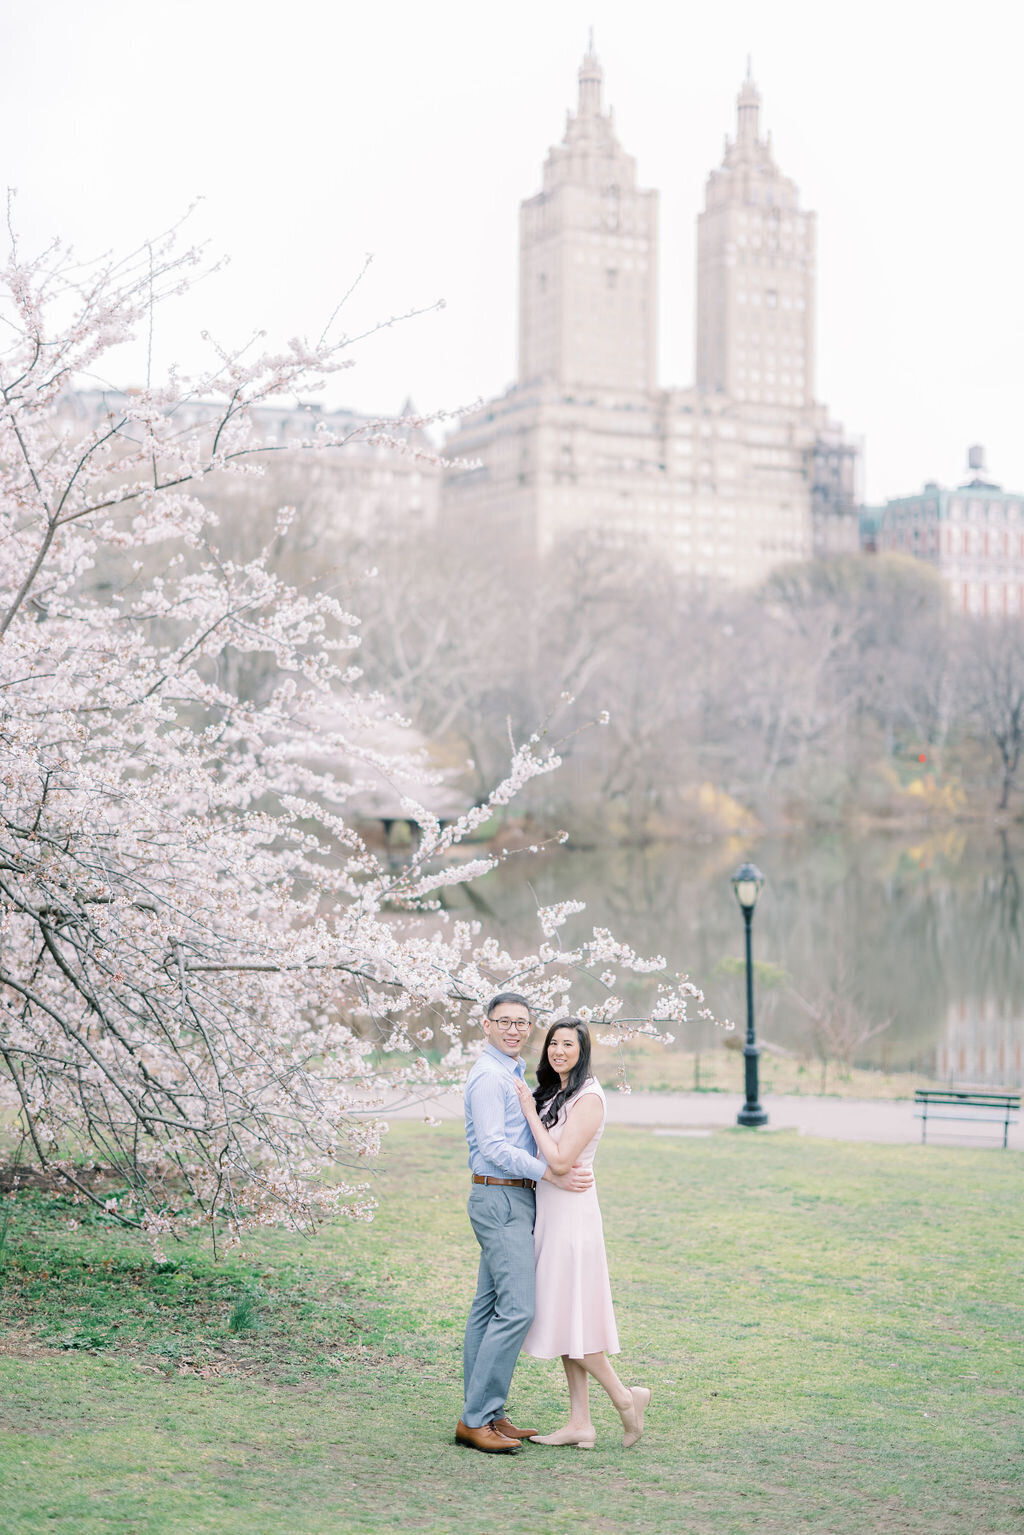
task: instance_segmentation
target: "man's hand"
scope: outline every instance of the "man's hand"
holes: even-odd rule
[[[543,1177],[565,1191],[577,1193],[586,1192],[594,1184],[594,1177],[592,1169],[578,1162],[565,1174],[555,1174],[549,1166]]]

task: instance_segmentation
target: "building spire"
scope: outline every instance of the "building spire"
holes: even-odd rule
[[[760,96],[753,78],[750,54],[747,58],[747,72],[737,100],[738,116],[737,141],[740,145],[757,143],[759,138],[759,118]]]
[[[588,48],[578,72],[579,91],[578,112],[579,117],[597,116],[601,114],[602,100],[603,74],[594,50],[593,28],[591,26],[588,41]]]

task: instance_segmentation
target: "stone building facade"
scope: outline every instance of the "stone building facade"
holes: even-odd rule
[[[1024,1087],[1024,1021],[1010,999],[989,994],[957,998],[947,1006],[945,1026],[936,1049],[933,1073],[937,1080],[955,1084],[989,1085],[998,1090]]]
[[[568,116],[564,141],[549,150],[543,173],[543,190],[520,206],[519,380],[524,385],[552,385],[566,392],[594,388],[646,397],[656,388],[658,193],[638,187],[635,161],[618,144],[612,112],[601,111],[602,75],[595,56],[588,52],[579,71],[579,111]]]
[[[954,611],[993,616],[1024,615],[1024,494],[1008,493],[988,477],[981,446],[971,447],[968,457],[970,479],[954,490],[929,482],[918,494],[890,500],[882,507],[873,508],[865,521],[865,544],[872,549],[905,553],[932,563],[947,583]]]
[[[775,165],[770,140],[760,135],[758,91],[749,75],[739,94],[736,137],[727,141],[722,165],[710,174],[698,229],[697,382],[689,388],[660,388],[657,383],[657,192],[638,186],[635,163],[618,142],[612,112],[603,108],[601,68],[589,50],[580,69],[577,110],[568,115],[564,140],[548,153],[541,192],[522,204],[520,228],[519,360],[518,381],[501,397],[463,420],[444,451],[480,465],[447,473],[442,494],[442,525],[541,555],[562,538],[588,531],[615,545],[648,544],[686,575],[736,585],[754,585],[780,564],[858,548],[857,509],[860,451],[814,397],[815,216],[800,210],[796,186]]]
[[[800,210],[796,185],[775,166],[770,139],[760,137],[758,92],[749,74],[738,96],[736,139],[726,142],[723,164],[708,176],[705,207],[698,217],[697,385],[704,390],[723,391],[736,400],[813,410],[814,398],[815,214]]]
[[[261,459],[269,478],[264,492],[261,481],[227,482],[220,493],[251,504],[270,497],[277,505],[293,501],[324,536],[395,539],[437,524],[441,475],[435,447],[418,421],[411,402],[407,402],[399,418],[386,420],[349,410],[326,410],[314,403],[254,406],[251,416],[255,432],[270,450]],[[83,431],[129,404],[131,391],[86,389],[70,391],[61,399],[60,418],[66,430]],[[213,401],[197,400],[176,406],[175,418],[185,430],[217,421],[221,408]],[[290,451],[288,446],[313,437],[319,428],[341,440],[340,445],[315,452]]]

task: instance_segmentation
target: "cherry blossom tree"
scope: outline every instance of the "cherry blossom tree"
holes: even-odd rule
[[[390,706],[359,686],[357,619],[330,596],[274,574],[264,553],[240,562],[223,553],[205,489],[229,477],[259,476],[273,446],[258,435],[258,407],[311,390],[349,363],[354,338],[294,339],[278,351],[212,349],[212,366],[194,379],[177,374],[123,396],[103,419],[70,430],[61,405],[78,379],[95,379],[104,356],[151,329],[155,312],[194,282],[199,256],[178,250],[173,233],[127,257],[83,265],[61,245],[24,258],[13,235],[0,296],[0,699],[0,1080],[37,1162],[154,1239],[191,1225],[231,1239],[255,1223],[305,1227],[332,1211],[365,1218],[373,1208],[359,1169],[377,1151],[382,1125],[372,1112],[391,1092],[457,1081],[466,1056],[461,1031],[496,987],[515,986],[548,1018],[567,1015],[576,992],[612,1031],[662,1033],[704,1000],[694,986],[602,931],[563,948],[558,933],[577,904],[541,911],[537,952],[514,956],[476,923],[450,920],[437,901],[439,886],[477,879],[496,859],[466,855],[465,839],[534,777],[558,768],[558,754],[540,732],[514,749],[506,777],[484,804],[444,826],[418,802],[425,768],[375,750]],[[389,775],[419,831],[410,860],[397,869],[366,846],[348,809],[367,776]],[[652,976],[650,1016],[623,1022],[614,980],[624,970]],[[238,689],[239,658],[273,671],[257,702]],[[82,1169],[87,1158],[115,1172],[125,1191],[109,1197]],[[320,430],[288,450],[331,453],[343,442]],[[401,452],[401,423],[378,431]]]

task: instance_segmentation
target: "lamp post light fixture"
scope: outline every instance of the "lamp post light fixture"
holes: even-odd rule
[[[752,919],[760,891],[764,883],[764,877],[753,863],[744,863],[730,878],[745,921],[747,1013],[747,1031],[744,1049],[746,1102],[737,1115],[737,1124],[755,1128],[767,1123],[769,1117],[759,1101],[758,1065],[760,1053],[755,1037],[752,944]]]

